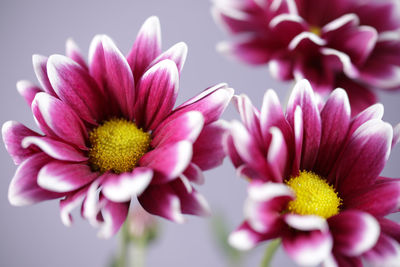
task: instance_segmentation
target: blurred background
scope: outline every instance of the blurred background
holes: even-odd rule
[[[30,109],[16,91],[15,84],[18,80],[27,79],[37,83],[31,61],[32,54],[64,54],[66,38],[73,37],[86,57],[91,39],[97,34],[103,33],[109,35],[124,54],[128,53],[139,29],[146,18],[152,15],[158,16],[161,20],[163,51],[179,41],[185,41],[190,49],[181,78],[178,104],[197,94],[205,88],[220,82],[226,82],[235,89],[237,94],[244,93],[248,94],[256,106],[260,107],[264,91],[269,88],[276,89],[281,101],[285,102],[292,84],[277,82],[271,78],[266,67],[251,67],[228,59],[217,53],[215,47],[217,42],[228,38],[215,24],[210,13],[211,2],[207,0],[126,0],[105,1],[95,0],[78,1],[38,0],[34,1],[0,0],[0,120],[1,124],[8,120],[15,120],[37,130]],[[118,248],[118,236],[106,241],[98,239],[95,230],[79,217],[78,211],[73,212],[75,223],[70,229],[61,224],[58,201],[51,201],[28,207],[12,207],[7,200],[8,186],[16,168],[2,144],[0,150],[1,163],[0,198],[0,266],[11,267],[39,266],[44,267],[91,266],[98,267],[107,266]],[[160,219],[160,235],[158,241],[151,246],[147,259],[147,266],[189,266],[193,267],[214,266],[231,266],[217,242],[211,226],[212,218],[200,218],[188,216],[185,225],[178,225]],[[230,232],[241,222],[247,183],[236,176],[231,163],[226,159],[222,167],[206,172],[206,185],[197,188],[208,200],[214,214],[223,217]],[[400,92],[393,94],[380,94],[380,99],[385,105],[385,120],[393,124],[400,122]],[[400,148],[396,147],[382,175],[400,178]],[[243,266],[259,266],[266,244],[244,255]],[[295,266],[280,249],[273,261],[273,266]],[[234,109],[230,106],[222,117],[228,121],[240,118]],[[400,216],[396,215],[395,219],[400,220]]]

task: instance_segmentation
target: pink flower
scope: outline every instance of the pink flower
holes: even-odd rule
[[[400,140],[400,124],[393,130],[391,125],[382,121],[383,109],[382,104],[375,104],[351,119],[348,97],[343,89],[334,90],[323,107],[319,109],[312,88],[305,79],[297,83],[290,97],[285,114],[274,91],[268,90],[264,97],[261,111],[257,110],[245,95],[237,96],[235,100],[243,123],[232,122],[230,133],[225,140],[225,148],[239,174],[249,179],[248,198],[245,204],[245,221],[230,237],[230,243],[237,248],[249,249],[263,241],[281,237],[285,251],[300,265],[314,265],[322,263],[343,266],[360,266],[362,257],[382,267],[399,260],[400,254],[400,225],[384,217],[389,214],[400,210],[400,180],[379,176],[386,163],[392,147]]]
[[[272,75],[281,80],[298,80],[305,78],[309,80],[315,91],[326,97],[333,89],[338,87],[345,88],[350,99],[353,113],[357,113],[377,101],[373,89],[391,90],[400,88],[400,6],[398,0],[339,0],[335,1],[295,0],[214,0],[213,14],[216,20],[228,31],[237,38],[232,43],[221,43],[219,47],[221,51],[232,55],[249,64],[263,64],[268,63]]]
[[[18,90],[31,107],[36,122],[44,134],[36,133],[18,122],[10,121],[5,123],[2,130],[4,142],[9,153],[18,167],[9,189],[9,201],[18,206],[31,204],[45,200],[60,198],[61,217],[64,224],[71,225],[71,210],[82,204],[82,216],[93,224],[101,227],[99,236],[109,237],[116,233],[126,218],[131,200],[137,196],[142,206],[149,212],[179,223],[184,221],[182,214],[207,215],[209,211],[206,201],[193,187],[193,183],[203,184],[203,171],[221,164],[224,156],[221,140],[225,127],[222,121],[217,121],[233,94],[233,90],[222,84],[207,89],[197,96],[174,108],[179,86],[179,77],[186,58],[187,46],[180,42],[161,54],[160,20],[152,16],[144,23],[128,56],[124,57],[109,37],[102,35],[94,38],[90,47],[89,64],[86,64],[77,47],[70,39],[67,43],[67,57],[59,55],[33,57],[34,69],[42,88],[23,80],[17,84]]]

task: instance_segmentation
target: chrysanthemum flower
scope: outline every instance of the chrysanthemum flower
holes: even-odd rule
[[[262,241],[281,238],[284,249],[298,264],[311,265],[322,263],[343,266],[360,266],[362,257],[381,266],[398,261],[400,256],[400,225],[384,217],[389,214],[400,210],[400,180],[379,176],[389,156],[392,146],[399,141],[400,125],[393,130],[391,125],[382,121],[383,109],[382,104],[375,104],[351,119],[348,97],[343,89],[334,90],[323,107],[319,109],[312,88],[305,79],[297,83],[290,97],[285,114],[274,91],[268,90],[264,97],[261,111],[257,110],[245,95],[234,97],[243,123],[232,122],[230,133],[225,140],[226,150],[239,174],[249,179],[248,197],[245,207],[245,221],[230,237],[230,243],[237,248],[250,249]]]
[[[232,43],[220,43],[219,49],[223,52],[230,54],[249,64],[261,64],[268,63],[272,75],[281,80],[287,80],[307,78],[315,90],[322,96],[328,95],[334,88],[341,87],[347,91],[354,114],[376,102],[376,97],[372,90],[379,89],[400,89],[400,6],[398,0],[345,0],[331,1],[305,0],[214,0],[213,14],[217,22],[221,24],[233,35],[237,37]]]
[[[127,215],[131,199],[137,196],[142,206],[149,212],[177,222],[184,221],[182,214],[206,215],[209,211],[206,201],[193,187],[192,183],[203,184],[203,171],[219,165],[224,157],[221,141],[226,126],[218,119],[233,95],[233,90],[222,84],[207,89],[197,96],[174,108],[179,86],[179,77],[186,58],[187,48],[184,43],[179,43],[162,53],[159,19],[153,16],[144,23],[128,56],[124,57],[109,37],[102,35],[94,38],[90,47],[88,66],[72,40],[67,41],[67,56],[55,55],[48,57],[34,55],[33,60],[34,69],[42,88],[24,80],[17,84],[18,90],[31,107],[35,119],[43,134],[31,130],[18,122],[10,121],[3,125],[3,138],[7,149],[18,167],[9,189],[9,200],[14,205],[20,206],[60,197],[61,218],[65,225],[70,225],[72,221],[70,212],[82,203],[82,216],[100,227],[100,236],[109,237],[119,230]]]

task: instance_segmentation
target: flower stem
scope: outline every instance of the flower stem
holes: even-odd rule
[[[261,263],[261,267],[271,267],[271,262],[273,258],[273,257],[277,250],[281,242],[281,240],[280,239],[276,239],[271,241],[270,241],[268,245]]]
[[[147,246],[147,242],[144,240],[141,241],[143,242],[135,242],[132,247],[132,253],[131,257],[132,261],[132,267],[145,267],[146,250]]]

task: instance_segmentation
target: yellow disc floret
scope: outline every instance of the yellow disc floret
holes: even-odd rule
[[[342,201],[335,191],[335,189],[319,176],[311,172],[301,171],[297,177],[292,178],[285,183],[295,192],[295,200],[289,201],[288,208],[289,212],[304,215],[317,215],[324,218],[328,218],[338,213]]]
[[[321,36],[321,28],[317,26],[310,26],[309,31],[312,33],[316,34],[317,36]]]
[[[91,146],[89,153],[89,160],[93,168],[102,172],[111,171],[118,173],[132,171],[142,156],[149,150],[151,140],[150,133],[145,132],[138,128],[135,123],[124,119],[117,119],[113,118],[105,122],[101,125],[93,130],[89,134],[89,139]]]

